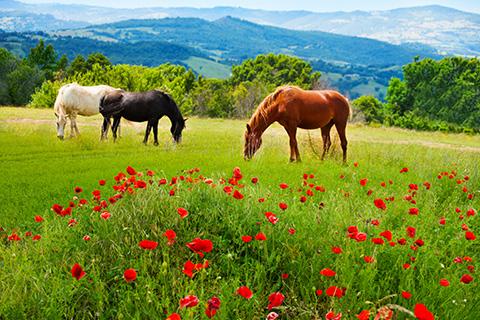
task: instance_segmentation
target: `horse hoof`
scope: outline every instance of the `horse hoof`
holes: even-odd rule
[[[160,144],[158,142],[154,142],[154,146],[158,146]]]

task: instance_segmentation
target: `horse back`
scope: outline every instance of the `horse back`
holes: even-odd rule
[[[306,129],[314,129],[323,127],[331,121],[340,122],[347,121],[350,111],[348,100],[342,95],[336,91],[332,90],[303,90],[299,88],[293,88],[290,90],[286,90],[277,98],[279,102],[279,110],[284,122],[292,121],[296,123],[298,127]]]

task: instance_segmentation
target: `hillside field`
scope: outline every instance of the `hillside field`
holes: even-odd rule
[[[0,112],[0,162],[3,184],[0,194],[0,318],[11,319],[75,318],[164,319],[175,313],[186,319],[263,319],[272,311],[284,319],[325,319],[327,313],[342,314],[342,319],[373,319],[378,312],[394,312],[396,319],[434,319],[476,319],[480,318],[479,262],[480,136],[411,131],[392,128],[377,128],[351,124],[346,128],[349,141],[348,164],[342,164],[338,145],[324,162],[318,159],[321,143],[318,131],[299,131],[301,163],[289,163],[288,138],[282,127],[275,125],[264,134],[262,147],[251,162],[242,157],[245,120],[189,118],[181,145],[173,145],[167,118],[161,121],[159,131],[160,146],[142,145],[145,124],[122,123],[120,141],[99,141],[101,120],[100,116],[78,119],[81,137],[61,141],[56,138],[53,110],[1,107]],[[50,209],[56,204],[66,208],[71,200],[74,205],[71,214],[64,217]],[[237,289],[246,285],[254,292],[251,299],[242,298]],[[154,241],[159,246],[152,250],[142,249],[142,240]],[[213,248],[193,243],[196,238],[212,241]],[[125,272],[128,268],[136,270],[135,280]],[[167,239],[167,230],[176,231],[176,237]],[[142,174],[126,173],[129,165]],[[185,208],[189,214],[182,219],[179,208]],[[78,205],[83,197],[88,202],[82,206]],[[77,262],[85,274],[74,268]],[[43,221],[37,223],[34,216],[41,216]],[[104,186],[98,185],[101,179],[107,180]],[[197,266],[189,268],[188,260]]]

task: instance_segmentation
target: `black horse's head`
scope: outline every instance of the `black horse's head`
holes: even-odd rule
[[[122,111],[124,107],[122,103],[123,98],[123,94],[124,92],[120,90],[119,90],[108,93],[101,98],[99,108],[99,112],[105,117],[110,117]]]
[[[182,138],[182,132],[185,127],[186,127],[185,123],[187,119],[180,116],[175,122],[172,122],[172,125],[170,130],[174,140],[176,143],[180,143]]]

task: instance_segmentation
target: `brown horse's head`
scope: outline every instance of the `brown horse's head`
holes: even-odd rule
[[[249,124],[246,125],[247,130],[245,132],[245,138],[244,155],[244,159],[248,160],[252,158],[255,153],[260,147],[262,143],[262,141],[261,136],[256,136],[258,135],[254,132],[253,132]]]

